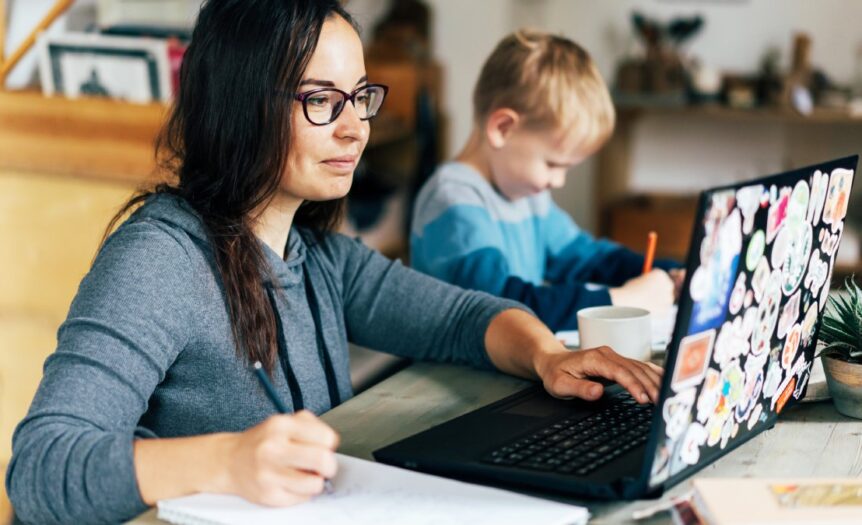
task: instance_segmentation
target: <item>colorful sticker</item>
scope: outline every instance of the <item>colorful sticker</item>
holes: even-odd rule
[[[770,261],[773,268],[780,269],[786,259],[790,246],[794,232],[784,227],[779,233],[773,242]]]
[[[751,337],[752,334],[757,321],[757,314],[758,308],[750,307],[746,309],[743,315],[742,328],[743,337],[747,340]]]
[[[734,361],[726,368],[721,371],[722,387],[722,394],[726,399],[729,410],[735,408],[739,403],[743,397],[745,378],[738,361]]]
[[[722,223],[716,226],[713,220],[723,214],[726,199],[719,199],[713,208],[717,207],[718,211],[711,210],[705,223],[708,233],[701,246],[701,260],[703,265],[698,270],[701,290],[692,291],[692,297],[695,301],[688,333],[697,333],[720,326],[726,315],[726,309],[731,289],[738,264],[742,245],[741,218],[739,210],[735,208]],[[730,203],[734,192],[730,192]]]
[[[747,422],[747,426],[748,430],[752,430],[753,428],[758,422],[762,413],[763,408],[761,404],[757,403],[754,408]]]
[[[775,269],[770,276],[765,289],[763,299],[758,308],[757,317],[757,321],[752,336],[751,350],[753,354],[758,355],[768,350],[779,312],[779,307],[781,296],[781,273]]]
[[[772,398],[777,391],[781,383],[783,376],[783,371],[781,367],[780,360],[770,360],[763,386],[763,398]]]
[[[823,222],[832,225],[832,230],[835,231],[838,224],[845,218],[849,200],[849,194],[852,182],[853,175],[853,171],[841,168],[836,168],[831,174],[825,203],[823,211]]]
[[[665,401],[662,408],[663,417],[665,424],[665,431],[667,436],[671,441],[675,441],[681,436],[688,426],[690,422],[690,414],[694,401],[696,389],[692,387]]]
[[[843,223],[839,223],[837,227],[834,227],[837,233],[830,233],[825,230],[821,230],[821,232],[823,239],[821,243],[822,252],[833,257],[837,250],[840,238],[840,234],[843,230]]]
[[[827,175],[817,170],[812,178],[811,193],[807,215],[807,221],[813,226],[817,226],[821,219],[822,211],[824,207],[829,179]]]
[[[752,376],[747,375],[743,396],[735,411],[735,415],[738,421],[746,421],[754,407],[758,403],[763,384],[764,375],[762,370],[759,370]]]
[[[688,387],[699,385],[703,379],[711,357],[716,333],[714,329],[702,333],[688,336],[682,339],[680,343],[672,383],[673,390],[678,392]]]
[[[807,222],[806,217],[809,204],[810,193],[808,183],[803,180],[799,180],[795,185],[788,203],[786,221],[793,226],[797,226]]]
[[[806,312],[802,327],[802,342],[803,346],[809,346],[811,343],[813,338],[815,325],[819,317],[819,306],[817,302],[811,304]]]
[[[744,187],[738,190],[736,194],[736,200],[743,217],[742,230],[744,234],[748,235],[752,230],[756,214],[761,205],[761,197],[764,193],[765,188],[761,185],[753,185]]]
[[[738,276],[730,297],[729,304],[729,311],[731,315],[736,315],[741,309],[744,302],[746,290],[746,277],[745,273],[740,273]]]
[[[750,271],[754,271],[762,255],[763,255],[766,244],[765,235],[763,230],[757,230],[752,236],[749,242],[746,254],[746,268]]]
[[[692,423],[688,428],[682,441],[682,445],[679,454],[680,460],[687,465],[696,465],[700,458],[700,448],[705,442],[707,438],[707,432],[703,425],[696,423]]]
[[[797,322],[790,330],[784,344],[781,356],[781,363],[783,368],[788,369],[796,356],[801,338],[801,327]]]
[[[791,192],[790,188],[782,188],[775,201],[771,203],[767,218],[766,240],[768,244],[774,240],[780,229],[783,225],[787,215],[787,208],[790,201],[790,196]],[[771,191],[775,192],[775,186],[772,186]]]
[[[796,376],[789,376],[787,383],[782,390],[780,395],[773,400],[775,413],[780,413],[790,398],[794,391],[797,380]]]
[[[770,268],[768,263],[766,257],[761,257],[752,277],[751,285],[755,301],[759,303],[763,298],[763,293],[766,287],[766,284],[770,275]]]
[[[784,232],[793,232],[789,246],[782,267],[782,290],[785,295],[789,295],[793,293],[802,281],[804,275],[808,265],[812,248],[812,229],[809,224],[803,223],[801,228],[791,227],[785,228]]]
[[[813,296],[819,295],[821,288],[826,281],[829,269],[828,263],[820,258],[820,249],[814,249],[811,256],[807,274],[804,281],[804,286],[812,291]]]
[[[800,307],[800,292],[797,291],[787,302],[783,308],[778,322],[776,336],[779,338],[784,338],[787,334],[792,324],[798,320]]]
[[[697,412],[696,419],[701,423],[705,423],[709,417],[715,410],[721,396],[721,385],[722,387],[721,375],[715,370],[711,368],[707,370],[700,395],[697,402]]]

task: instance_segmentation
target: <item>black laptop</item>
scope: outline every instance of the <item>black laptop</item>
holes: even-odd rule
[[[597,402],[556,400],[538,385],[373,452],[376,459],[384,463],[468,480],[605,499],[631,499],[657,495],[774,425],[779,414],[804,396],[814,356],[821,315],[825,307],[858,157],[852,156],[736,185],[710,189],[701,194],[688,257],[686,280],[681,294],[673,337],[666,354],[665,373],[657,406],[637,404],[618,384],[606,387],[604,396]]]

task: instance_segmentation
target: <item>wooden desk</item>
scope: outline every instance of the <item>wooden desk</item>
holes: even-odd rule
[[[421,363],[411,366],[324,415],[323,419],[338,431],[342,438],[341,453],[370,460],[373,450],[501,398],[526,386],[528,382],[508,376],[459,367]],[[862,422],[839,415],[830,401],[798,405],[787,410],[773,429],[763,433],[702,471],[698,476],[719,477],[862,476]],[[630,522],[632,511],[655,502],[607,503],[571,500],[588,507],[593,517],[590,523],[603,524]],[[152,525],[163,523],[155,518],[155,511],[150,511],[130,523],[141,525]],[[651,520],[637,522],[647,524],[670,523],[669,514],[661,514]],[[676,495],[689,489],[690,481],[675,486],[669,494]]]

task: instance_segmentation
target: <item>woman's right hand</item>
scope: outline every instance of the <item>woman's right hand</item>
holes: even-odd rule
[[[257,425],[245,431],[234,435],[224,459],[227,463],[224,491],[236,494],[252,502],[270,506],[288,506],[306,501],[323,492],[325,479],[334,477],[337,470],[335,451],[339,443],[339,436],[334,430],[310,412],[305,410],[290,415],[274,415]]]
[[[648,273],[629,280],[622,287],[610,289],[609,291],[613,305],[628,306],[643,308],[658,314],[664,312],[673,305],[675,292],[673,279],[664,271],[657,268]]]

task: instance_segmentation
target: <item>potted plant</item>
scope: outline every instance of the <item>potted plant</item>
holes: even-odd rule
[[[829,298],[829,306],[822,322],[820,333],[820,342],[824,345],[820,353],[830,394],[837,410],[844,415],[862,419],[862,292],[852,276],[845,281],[846,292]]]

